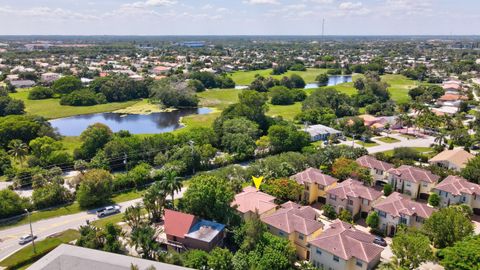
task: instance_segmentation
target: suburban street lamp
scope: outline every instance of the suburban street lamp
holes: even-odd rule
[[[32,224],[31,219],[31,215],[29,211],[27,210],[29,209],[25,209],[25,211],[26,211],[29,218],[30,232],[32,239],[33,252],[36,253],[35,242],[34,244],[35,239],[33,238],[35,238],[33,234]]]

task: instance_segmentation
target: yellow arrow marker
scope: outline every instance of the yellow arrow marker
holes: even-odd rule
[[[263,176],[259,177],[252,176],[253,181],[257,190],[259,190],[261,184],[263,180]]]

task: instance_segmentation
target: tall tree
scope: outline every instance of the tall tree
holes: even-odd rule
[[[440,251],[439,255],[441,258],[440,264],[444,266],[446,270],[469,270],[480,269],[480,235],[476,235],[476,236],[457,242],[454,246],[446,248]]]
[[[164,208],[166,201],[167,191],[163,187],[160,182],[155,182],[148,188],[143,197],[143,203],[146,209],[149,214],[150,219],[152,222],[156,222],[160,221],[163,214]]]
[[[25,158],[28,154],[29,149],[27,145],[23,142],[21,140],[15,139],[10,142],[8,146],[10,149],[8,152],[10,155],[19,160],[20,163],[23,168],[23,163],[25,159]]]
[[[409,269],[414,269],[420,266],[424,262],[433,259],[433,254],[428,237],[416,230],[412,229],[401,228],[397,231],[396,235],[392,240],[391,248],[393,253],[398,260],[398,264],[402,267]]]
[[[146,225],[142,225],[131,232],[130,239],[130,243],[144,259],[155,259],[156,255],[159,250],[160,246],[156,239],[159,233],[153,227]]]
[[[160,180],[160,184],[165,191],[171,195],[171,202],[174,209],[175,207],[175,203],[174,196],[175,192],[180,192],[183,186],[182,179],[178,177],[176,172],[172,170],[169,170],[164,172],[162,179]]]

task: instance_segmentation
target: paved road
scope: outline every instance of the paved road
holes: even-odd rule
[[[37,235],[37,241],[44,239],[48,236],[57,233],[70,229],[76,229],[80,226],[85,224],[87,219],[91,221],[98,219],[95,214],[97,209],[95,209],[75,214],[62,216],[44,220],[42,220],[32,223],[34,235]],[[0,231],[0,261],[7,257],[12,253],[23,247],[24,246],[18,244],[19,238],[24,235],[28,235],[30,232],[29,224],[25,224],[6,229]],[[127,208],[141,201],[140,199],[133,200],[117,204],[120,207],[122,212]],[[175,198],[181,198],[186,189],[186,187],[175,195]],[[170,195],[167,199],[171,199]]]
[[[424,138],[410,139],[403,137],[398,134],[390,134],[389,136],[396,139],[400,140],[400,142],[392,143],[386,143],[379,141],[374,138],[372,140],[378,144],[378,146],[368,147],[366,148],[370,154],[392,150],[399,147],[430,147],[430,145],[434,143],[434,137],[428,136]],[[352,147],[352,141],[346,141],[341,143],[347,145]],[[355,147],[364,147],[356,143],[355,143]]]

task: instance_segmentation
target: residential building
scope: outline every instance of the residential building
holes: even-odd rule
[[[419,198],[423,199],[427,199],[432,189],[436,184],[440,177],[434,174],[428,170],[420,168],[407,165],[403,165],[398,168],[392,168],[387,171],[389,184],[392,184],[393,190],[410,196],[411,198],[415,199]]]
[[[454,204],[465,204],[469,205],[473,209],[476,214],[480,214],[480,185],[471,182],[459,176],[454,176],[450,175],[437,185],[432,191],[439,195],[440,199],[440,207],[447,207]]]
[[[310,136],[310,140],[313,141],[318,141],[322,140],[323,141],[327,141],[332,136],[336,138],[340,137],[342,136],[342,132],[327,126],[322,125],[318,124],[319,125],[314,125],[305,127],[304,131],[307,132]]]
[[[304,186],[304,189],[301,195],[300,200],[305,201],[310,204],[317,202],[326,203],[326,191],[336,185],[339,180],[329,175],[323,174],[321,170],[313,168],[309,168],[305,170],[290,177],[298,183]]]
[[[61,77],[61,74],[57,73],[48,72],[46,73],[41,74],[41,80],[46,83],[51,83],[57,80]]]
[[[209,251],[216,247],[222,245],[225,234],[225,225],[211,221],[200,219],[193,215],[179,212],[168,209],[165,209],[164,222],[164,230],[167,237],[167,245],[170,245],[180,250],[187,249],[199,249]]]
[[[249,186],[244,188],[242,192],[236,195],[234,200],[231,204],[232,207],[236,207],[236,210],[244,220],[247,220],[257,211],[261,217],[267,215],[271,214],[276,211],[277,205],[273,202],[276,198],[268,194],[262,192],[251,186]]]
[[[387,174],[386,172],[390,169],[394,168],[395,167],[391,164],[383,161],[378,160],[374,157],[368,155],[364,155],[356,160],[357,163],[363,167],[368,168],[373,179],[372,185],[376,185],[378,181],[382,184],[387,183]]]
[[[437,165],[444,168],[459,171],[464,168],[470,159],[474,158],[474,155],[460,148],[456,149],[450,150],[445,150],[435,156],[428,161],[432,165]]]
[[[35,85],[35,81],[31,80],[12,80],[14,81],[10,81],[10,84],[16,88],[26,88],[31,87]]]
[[[373,209],[378,213],[380,219],[379,228],[387,234],[385,235],[394,235],[398,226],[401,224],[412,227],[416,227],[418,228],[423,224],[424,220],[431,216],[435,209],[424,203],[417,202],[412,200],[408,196],[397,192],[394,192],[386,198],[377,202],[373,205]]]
[[[344,209],[348,210],[354,217],[359,215],[363,217],[367,216],[372,208],[372,204],[381,197],[382,193],[370,187],[365,186],[362,182],[352,179],[348,179],[338,184],[333,188],[327,190],[327,203],[333,206],[337,214],[341,212]]]
[[[307,260],[309,257],[308,241],[312,240],[319,236],[323,230],[324,224],[318,220],[318,214],[311,206],[301,206],[292,202],[288,202],[281,205],[281,208],[274,213],[261,219],[267,226],[269,231],[273,234],[288,239],[296,248],[297,257],[302,260]]]
[[[355,229],[353,225],[339,220],[337,220],[317,238],[309,242],[310,246],[310,261],[316,268],[327,270],[367,270],[374,269],[380,262],[381,254],[384,248],[373,243],[375,236]]]
[[[155,269],[170,270],[185,270],[190,268],[183,267],[135,257],[108,252],[71,245],[65,244],[61,244],[46,255],[42,257],[28,268],[30,270],[80,270],[91,269],[114,270],[131,270],[133,265],[139,268],[137,269],[150,269],[151,266]]]

